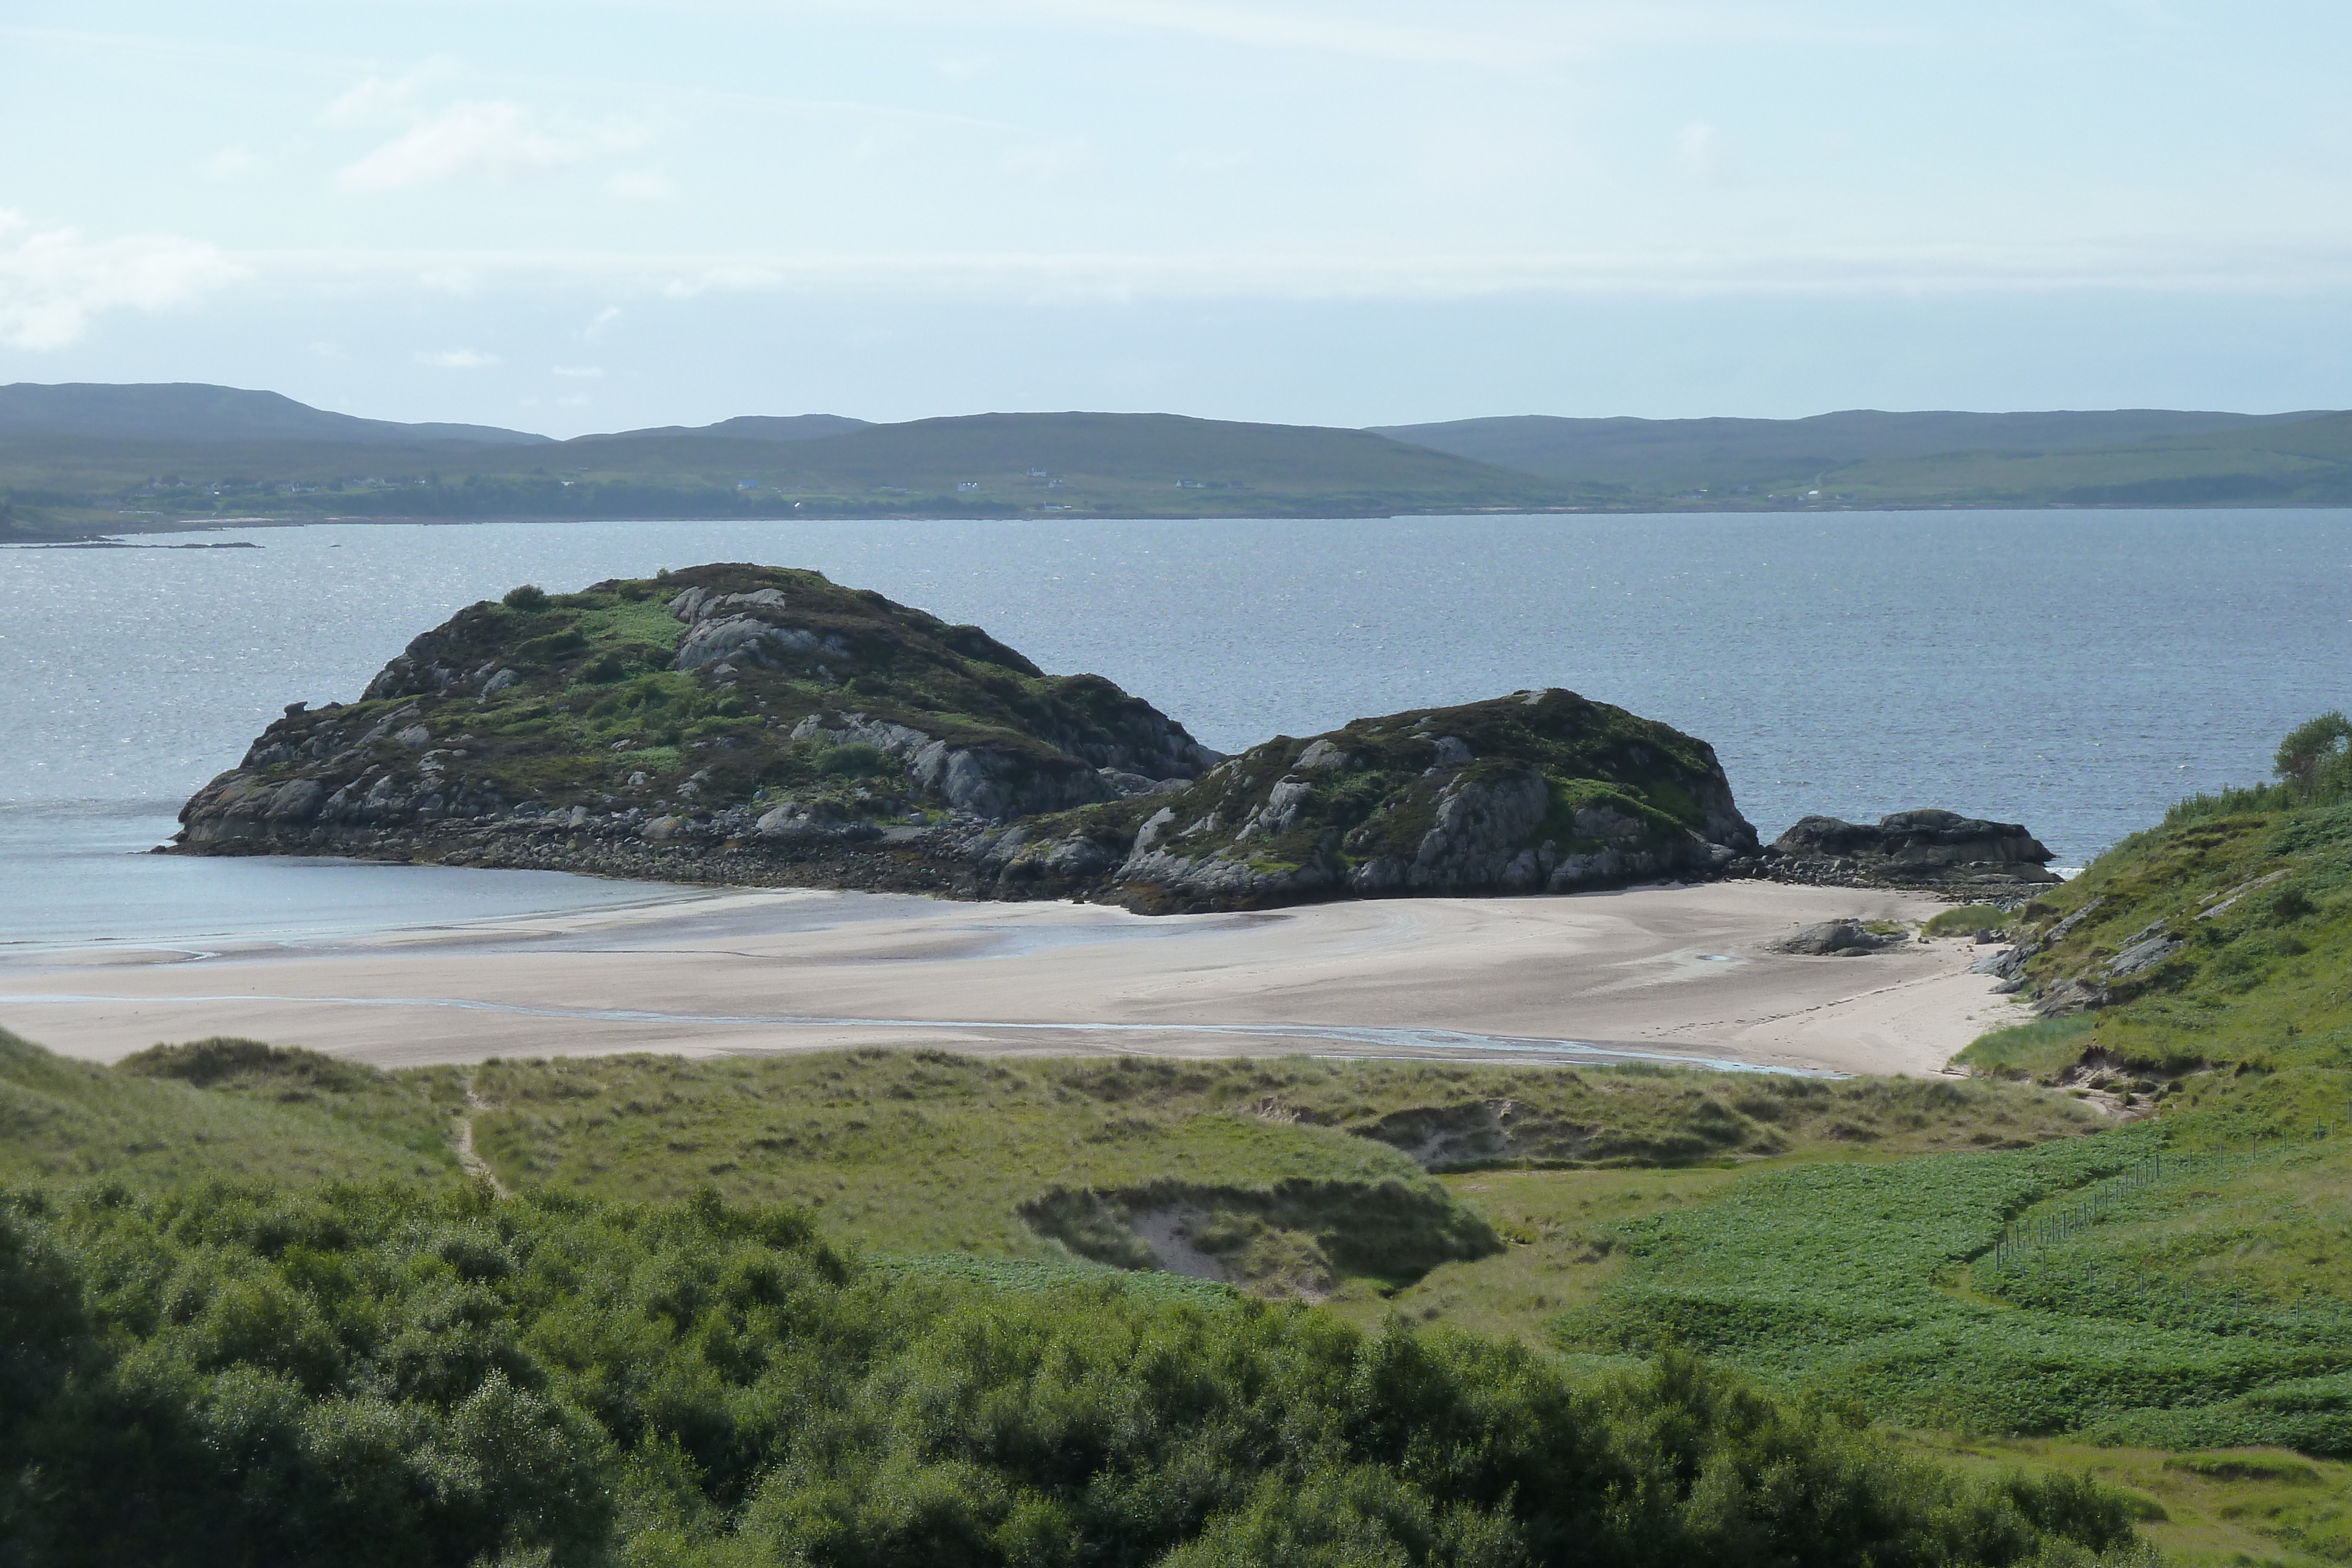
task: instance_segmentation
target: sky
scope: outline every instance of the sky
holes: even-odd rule
[[[2197,407],[2260,412],[2352,405],[2352,6],[2125,0],[1688,4],[1671,0],[1448,0],[1444,5],[1275,0],[0,0],[0,381],[197,381],[261,388],[373,418],[476,421],[558,434],[818,411],[890,420],[1001,409],[1110,408],[1345,426],[1516,413],[1796,416],[1843,408]]]

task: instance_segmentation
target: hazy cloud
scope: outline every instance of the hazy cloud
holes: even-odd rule
[[[651,201],[666,200],[673,194],[673,189],[667,178],[655,173],[637,172],[622,172],[612,175],[605,183],[605,190],[610,194],[628,200]]]
[[[1248,150],[1240,148],[1214,149],[1202,148],[1181,151],[1169,157],[1167,167],[1173,172],[1191,175],[1216,175],[1234,173],[1250,167],[1255,162],[1254,154]]]
[[[37,352],[63,349],[83,337],[93,317],[117,308],[154,311],[190,303],[246,275],[246,268],[217,247],[203,242],[170,235],[131,235],[92,241],[72,227],[37,230],[19,213],[0,209],[0,344]]]
[[[1727,187],[1738,183],[1738,170],[1727,140],[1715,125],[1696,121],[1684,127],[1674,138],[1673,149],[1675,169],[1685,180],[1717,187]]]
[[[1580,29],[1566,26],[1576,18],[1567,6],[1558,16],[1522,12],[1508,18],[1511,25],[1478,31],[1368,18],[1360,5],[1348,10],[1206,4],[1197,0],[1016,0],[1011,9],[1058,18],[1076,26],[1171,33],[1227,44],[1360,57],[1417,65],[1459,64],[1518,74],[1555,57],[1584,53]]]
[[[455,103],[339,172],[335,183],[348,191],[370,193],[406,189],[470,176],[506,181],[554,172],[574,161],[579,149],[534,128],[521,106],[501,101]]]
[[[467,370],[493,367],[500,362],[498,356],[481,353],[470,348],[432,352],[421,351],[415,356],[419,363],[436,369]]]
[[[560,377],[592,380],[604,378],[605,371],[601,366],[579,366],[575,367],[557,366],[551,369],[551,374]]]
[[[642,144],[643,134],[625,126],[550,128],[524,105],[503,99],[446,100],[446,92],[433,89],[459,74],[458,62],[439,58],[403,77],[369,77],[334,100],[320,117],[324,125],[348,129],[401,127],[400,132],[338,172],[337,186],[354,193],[381,193],[473,178],[505,183],[553,173],[587,159],[629,150]],[[619,175],[614,181],[615,194],[643,194],[650,191],[651,176]]]
[[[321,123],[340,127],[362,127],[417,117],[414,102],[428,76],[441,73],[430,68],[404,77],[390,78],[371,76],[342,94],[321,113]]]
[[[581,334],[583,340],[593,343],[599,340],[606,329],[623,317],[624,311],[618,306],[606,306],[594,316]]]
[[[206,179],[217,183],[226,182],[241,177],[257,166],[257,160],[248,147],[238,144],[224,148],[215,153],[205,164],[204,172]]]
[[[1042,183],[1055,183],[1107,168],[1108,161],[1087,138],[1073,138],[1016,150],[1001,160],[1000,168],[1008,175]]]

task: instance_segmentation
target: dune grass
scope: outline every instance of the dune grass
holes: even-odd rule
[[[0,1030],[0,1181],[105,1182],[148,1191],[222,1176],[301,1185],[326,1180],[446,1180],[460,1174],[447,1137],[447,1108],[462,1092],[448,1070],[389,1075],[303,1052],[279,1052],[276,1063],[251,1057],[239,1068],[215,1075],[199,1071],[203,1088],[176,1068],[223,1056],[222,1045],[251,1042],[214,1042],[148,1051],[115,1069],[69,1061]]]
[[[1241,1197],[1304,1182],[1328,1186],[1318,1210],[1334,1216],[1349,1203],[1337,1189],[1387,1188],[1422,1231],[1446,1231],[1457,1212],[1487,1220],[1486,1206],[1460,1182],[1437,1183],[1423,1166],[1628,1168],[1742,1161],[1807,1149],[1835,1155],[2021,1145],[2086,1131],[2099,1118],[2064,1097],[2001,1082],[1818,1080],[1645,1070],[1513,1069],[1392,1061],[1089,1060],[1000,1061],[939,1052],[861,1051],[708,1061],[629,1057],[488,1063],[473,1075],[474,1092],[493,1108],[475,1117],[476,1147],[508,1186],[634,1201],[677,1197],[707,1184],[734,1200],[808,1206],[844,1244],[906,1253],[966,1252],[1008,1258],[1118,1257],[1066,1225],[1039,1227],[1037,1204],[1054,1198],[1057,1215],[1089,1192],[1126,1206],[1182,1207],[1183,1195],[1151,1195],[1177,1183],[1245,1224],[1263,1205]],[[1402,1234],[1349,1265],[1349,1236],[1297,1217],[1256,1216],[1316,1233],[1315,1249],[1369,1300],[1418,1277],[1431,1255],[1466,1257]]]

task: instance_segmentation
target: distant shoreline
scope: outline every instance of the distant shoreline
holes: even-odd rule
[[[2352,511],[2352,502],[2297,502],[2264,503],[2017,503],[2005,505],[1947,503],[1845,503],[1802,506],[1659,505],[1461,507],[1353,511],[1122,512],[1045,513],[1028,511],[944,513],[916,510],[885,513],[816,510],[731,517],[705,514],[658,516],[620,510],[609,515],[530,514],[457,517],[426,515],[263,515],[129,522],[111,520],[78,527],[0,531],[0,549],[89,545],[121,537],[211,532],[240,528],[265,528],[364,525],[447,527],[525,524],[841,522],[1095,522],[1339,521],[1423,517],[1635,517],[1969,514],[2042,512],[2190,512]]]

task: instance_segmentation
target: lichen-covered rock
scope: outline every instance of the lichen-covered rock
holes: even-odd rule
[[[1008,852],[1001,839],[973,855],[982,891],[1056,884],[1060,866],[1110,862],[1103,884],[1084,892],[1150,910],[1254,907],[1328,896],[1570,891],[1654,878],[1711,874],[1758,848],[1754,830],[1739,814],[1710,747],[1667,727],[1559,689],[1372,718],[1304,741],[1283,737],[1221,763],[1184,788],[1023,825],[1024,839]]]

